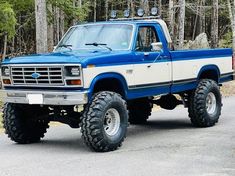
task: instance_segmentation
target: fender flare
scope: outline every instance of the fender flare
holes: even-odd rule
[[[217,80],[215,81],[219,82],[220,76],[220,70],[217,65],[210,64],[212,65],[206,65],[201,68],[198,74],[197,80],[199,80],[202,74],[207,71],[215,71],[217,75],[215,76],[217,76]]]
[[[102,73],[96,76],[92,81],[89,87],[89,90],[88,97],[90,101],[90,97],[91,98],[94,91],[94,88],[97,82],[98,82],[105,79],[115,79],[119,81],[123,90],[124,96],[126,99],[127,95],[128,88],[126,80],[123,76],[123,75],[120,74],[115,72],[108,72],[106,73]]]

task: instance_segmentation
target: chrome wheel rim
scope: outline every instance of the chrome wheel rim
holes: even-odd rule
[[[216,106],[217,102],[216,104],[216,98],[214,94],[215,93],[210,92],[207,96],[206,101],[206,106],[207,112],[209,115],[213,115],[216,111]]]
[[[119,113],[116,109],[112,108],[110,109],[108,109],[105,114],[104,123],[104,129],[107,135],[111,136],[115,135],[118,131],[120,127],[120,117]]]

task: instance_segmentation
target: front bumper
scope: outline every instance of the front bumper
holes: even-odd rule
[[[88,92],[86,91],[59,91],[53,91],[45,90],[47,91],[41,90],[12,90],[8,90],[6,89],[1,91],[4,93],[4,98],[5,102],[23,104],[33,104],[52,105],[82,105],[87,103],[88,101]],[[31,99],[33,95],[36,98],[32,101]],[[38,100],[37,97],[41,97]]]

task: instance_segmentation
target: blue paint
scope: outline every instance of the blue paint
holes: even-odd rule
[[[170,90],[169,86],[160,86],[153,88],[139,89],[129,90],[127,94],[127,99],[129,100],[139,98],[151,96],[154,96],[162,94],[166,94],[170,92]]]
[[[228,59],[232,59],[232,49],[201,49],[199,50],[188,50],[172,51],[170,52],[173,59],[171,60],[174,61],[190,60],[201,59],[215,58],[224,57],[231,57]]]
[[[198,83],[199,82],[196,81],[188,83],[177,84],[173,84],[171,87],[171,92],[172,94],[177,93],[183,92],[185,91],[192,90],[196,88]]]
[[[232,74],[221,78],[220,77],[219,83],[225,83],[223,82],[233,81],[234,79],[233,80],[233,75]]]
[[[124,93],[124,97],[127,97],[127,93],[128,89],[127,83],[125,79],[122,75],[121,75],[117,73],[112,72],[108,73],[104,73],[99,75],[94,78],[91,84],[89,90],[89,95],[88,93],[89,100],[92,96],[92,94],[94,91],[95,84],[99,81],[101,81],[107,79],[114,79],[118,80],[124,92],[122,93]]]

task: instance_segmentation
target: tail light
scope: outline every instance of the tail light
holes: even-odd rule
[[[232,68],[234,71],[235,67],[235,52],[232,57]]]

